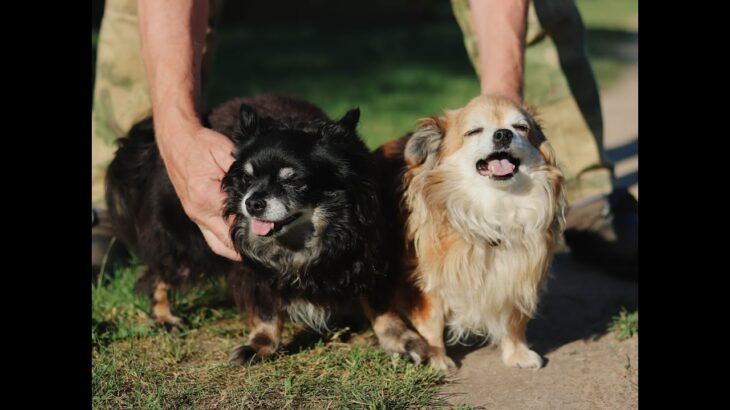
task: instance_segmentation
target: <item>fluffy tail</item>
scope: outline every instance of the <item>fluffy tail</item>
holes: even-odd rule
[[[106,201],[114,233],[123,242],[129,247],[136,250],[137,246],[137,231],[135,221],[135,216],[138,212],[142,197],[146,179],[154,174],[152,170],[161,159],[155,143],[153,123],[150,117],[136,124],[131,128],[126,138],[120,138],[117,143],[119,147],[113,160],[108,167],[106,177]]]

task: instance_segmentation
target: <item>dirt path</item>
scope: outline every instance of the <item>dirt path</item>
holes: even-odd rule
[[[614,335],[605,331],[612,316],[617,314],[622,306],[632,310],[638,307],[638,287],[635,283],[624,282],[604,275],[592,268],[574,261],[569,254],[563,253],[556,256],[548,291],[542,301],[539,316],[528,327],[528,340],[536,351],[547,359],[546,367],[538,371],[507,368],[502,364],[499,351],[493,348],[452,348],[449,353],[462,366],[454,377],[454,383],[446,385],[445,392],[455,395],[448,400],[454,404],[463,403],[487,409],[627,409],[638,408],[638,335],[626,341],[618,341]]]
[[[548,284],[548,291],[542,301],[538,318],[528,327],[528,340],[536,351],[548,360],[546,366],[538,371],[506,368],[501,361],[499,351],[489,347],[475,348],[456,347],[448,352],[460,364],[460,368],[444,391],[452,395],[449,401],[454,404],[468,404],[479,408],[496,409],[638,409],[638,335],[628,340],[618,341],[614,335],[606,332],[607,325],[623,306],[631,310],[638,309],[638,284],[608,277],[594,268],[575,262],[567,252],[557,255],[553,267],[553,276]],[[609,89],[602,92],[607,155],[615,162],[619,185],[626,186],[638,197],[638,65],[632,65],[623,72],[619,80]]]
[[[620,78],[614,86],[602,93],[602,109],[604,114],[605,128],[605,146],[608,157],[614,162],[619,185],[630,187],[630,191],[638,198],[638,65],[633,65],[622,73]]]

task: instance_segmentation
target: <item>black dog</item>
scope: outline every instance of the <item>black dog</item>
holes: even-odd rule
[[[236,144],[235,160],[222,183],[228,198],[223,214],[236,216],[230,236],[243,258],[243,263],[234,263],[216,255],[210,250],[197,226],[186,216],[170,182],[156,146],[151,118],[134,126],[126,139],[121,139],[119,149],[107,172],[107,202],[115,230],[120,238],[136,251],[146,270],[137,287],[152,295],[152,315],[158,322],[172,324],[181,322],[171,314],[168,291],[202,275],[229,274],[229,282],[238,306],[247,310],[250,332],[248,344],[236,347],[230,360],[241,363],[273,353],[279,345],[285,313],[314,329],[326,329],[333,313],[359,302],[372,322],[382,345],[389,351],[408,352],[417,361],[426,356],[427,344],[398,318],[385,314],[384,287],[390,286],[384,273],[387,269],[381,241],[385,224],[381,216],[376,172],[369,151],[356,132],[359,110],[350,110],[340,121],[332,121],[318,108],[308,102],[288,97],[265,96],[232,100],[213,110],[205,119],[205,125],[227,136]]]

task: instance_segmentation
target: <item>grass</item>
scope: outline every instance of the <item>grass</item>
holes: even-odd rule
[[[150,326],[147,318],[148,300],[132,291],[139,268],[125,268],[92,284],[93,303],[92,324],[92,387],[94,408],[194,408],[198,409],[231,408],[355,408],[382,409],[420,408],[446,405],[438,391],[438,386],[444,382],[444,376],[426,366],[414,365],[401,358],[388,355],[375,346],[371,331],[356,335],[350,343],[322,338],[313,345],[290,353],[280,353],[272,360],[246,368],[227,364],[228,351],[244,341],[245,326],[226,297],[220,283],[210,282],[183,295],[178,295],[176,312],[187,319],[187,327],[180,331],[168,331]],[[285,342],[293,337],[298,330],[289,324],[285,331]]]
[[[634,31],[638,30],[638,0],[577,0],[576,3],[583,19],[588,28],[596,28],[619,29]]]
[[[614,333],[619,340],[625,340],[631,338],[634,334],[638,334],[638,310],[633,312],[629,312],[624,308],[623,308],[618,316],[614,316],[612,321],[609,326],[608,330]]]

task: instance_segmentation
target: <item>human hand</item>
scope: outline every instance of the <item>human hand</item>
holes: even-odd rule
[[[221,181],[234,159],[231,154],[234,149],[233,143],[224,135],[198,125],[180,127],[173,131],[162,131],[158,137],[158,144],[172,183],[186,213],[191,220],[197,224],[210,248],[218,255],[234,260],[240,261],[241,257],[233,248],[229,234],[231,221],[223,219],[222,208],[226,197],[221,188]]]

